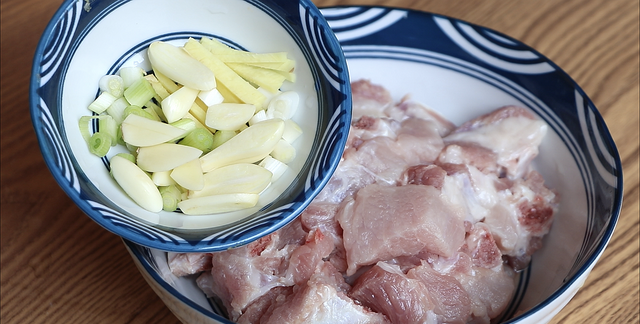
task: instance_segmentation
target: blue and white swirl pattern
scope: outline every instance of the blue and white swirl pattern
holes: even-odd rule
[[[339,57],[334,53],[332,48],[326,43],[326,35],[331,31],[318,23],[319,16],[313,15],[309,7],[300,2],[299,9],[299,14],[305,37],[309,46],[313,49],[312,54],[316,61],[320,63],[319,67],[321,71],[326,78],[335,89],[340,89],[344,86],[339,75],[345,71],[341,71]]]
[[[86,200],[93,209],[101,214],[105,220],[109,221],[112,225],[122,227],[128,230],[136,232],[146,237],[151,240],[168,243],[176,245],[188,243],[185,239],[177,235],[149,226],[114,209],[108,207],[98,202],[90,200]]]
[[[345,8],[322,9],[322,12],[328,20],[330,26],[335,33],[338,40],[342,42],[360,38],[370,35],[387,28],[402,19],[406,18],[407,14],[407,10],[380,8],[345,7]]]
[[[513,73],[526,74],[540,74],[553,72],[556,69],[546,61],[540,62],[541,58],[536,54],[529,50],[518,50],[503,46],[497,44],[479,33],[472,27],[468,24],[458,21],[453,22],[449,19],[441,17],[434,17],[435,21],[445,34],[461,48],[478,59],[493,66]],[[495,34],[492,33],[492,38],[496,39]],[[474,42],[480,45],[476,46]]]
[[[46,51],[43,55],[40,67],[40,86],[44,85],[50,80],[52,76],[58,69],[62,63],[69,48],[73,40],[74,35],[78,26],[79,21],[82,10],[82,1],[76,1],[58,22],[51,33],[51,37],[46,47]]]
[[[44,137],[40,140],[46,140],[50,150],[49,152],[55,154],[55,165],[60,171],[59,175],[68,183],[69,187],[77,193],[80,193],[80,185],[77,173],[74,168],[72,163],[66,146],[65,146],[60,133],[55,125],[55,121],[48,106],[42,98],[38,98],[39,102],[38,108],[39,116],[38,121],[42,124]]]

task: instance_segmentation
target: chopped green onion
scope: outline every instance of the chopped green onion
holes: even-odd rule
[[[107,115],[98,117],[99,121],[98,128],[99,132],[109,135],[111,138],[111,146],[115,146],[118,141],[118,126],[113,117]]]
[[[143,107],[142,110],[148,114],[150,118],[150,119],[161,122],[163,121],[161,119],[153,108],[149,108]]]
[[[183,118],[181,119],[176,121],[172,123],[169,124],[187,131],[188,132],[190,132],[197,128],[197,125],[195,121],[191,119],[187,118]]]
[[[113,104],[113,102],[117,100],[117,98],[109,93],[107,92],[102,92],[88,107],[88,109],[98,114],[102,113],[103,112],[108,109],[111,104]]]
[[[237,135],[236,131],[231,131],[217,130],[213,136],[213,147],[214,149],[223,144],[230,139]]]
[[[124,145],[126,145],[123,138],[122,125],[118,125],[117,134],[117,144]]]
[[[144,105],[155,96],[155,92],[148,80],[144,78],[141,78],[136,81],[129,87],[124,90],[124,96],[129,103],[133,105],[141,107]]]
[[[132,162],[132,163],[136,163],[136,159],[134,155],[129,153],[119,153],[115,155],[118,156],[119,156],[124,158]]]
[[[136,82],[140,79],[144,77],[145,73],[145,71],[139,67],[124,67],[119,70],[119,74],[120,76],[123,80],[124,87],[125,89],[130,87]]]
[[[205,154],[209,152],[213,149],[214,140],[213,135],[210,131],[202,128],[196,128],[187,134],[180,142],[180,144],[190,146],[201,150]]]
[[[91,153],[100,157],[105,156],[108,152],[111,146],[111,136],[105,133],[97,132],[90,137],[89,143],[89,149]]]
[[[157,120],[149,112],[138,106],[133,105],[129,105],[124,111],[123,116],[125,120],[130,114],[134,114],[151,120]]]
[[[165,122],[166,122],[166,117],[165,117],[161,107],[156,104],[153,100],[151,100],[145,104],[145,107],[147,107],[147,109],[152,109],[154,112],[157,117],[158,115],[159,120]]]
[[[118,98],[123,96],[123,92],[125,88],[124,84],[124,80],[118,75],[104,75],[99,81],[99,87],[101,91],[109,93],[115,97]]]
[[[124,97],[122,97],[113,102],[112,105],[106,110],[107,114],[108,114],[114,118],[117,124],[121,124],[124,119],[124,110],[130,105]]]
[[[78,123],[79,129],[82,136],[86,143],[89,143],[89,141],[91,137],[91,133],[89,129],[89,122],[98,116],[84,116],[82,117],[81,117]]]
[[[178,208],[178,204],[182,199],[182,192],[178,189],[176,185],[170,185],[168,186],[162,186],[158,188],[163,200],[163,210],[168,211],[174,211]]]

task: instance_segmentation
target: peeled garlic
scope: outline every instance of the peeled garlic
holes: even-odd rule
[[[188,199],[182,201],[178,203],[178,206],[184,214],[191,215],[211,214],[235,211],[252,207],[256,205],[259,198],[258,194],[237,193],[233,194],[221,194]]]
[[[173,93],[164,99],[161,103],[162,110],[166,118],[168,123],[172,123],[179,120],[185,116],[189,111],[191,107],[194,103],[196,99],[199,92],[191,87],[184,86]]]
[[[161,212],[163,204],[162,197],[158,189],[149,176],[135,164],[125,158],[117,155],[111,158],[110,163],[111,172],[115,180],[126,193],[130,197],[140,206],[145,209],[152,212]]]
[[[148,49],[148,56],[153,68],[174,81],[190,88],[205,91],[216,88],[216,80],[213,72],[203,64],[188,54],[183,49],[161,41],[151,43]]]
[[[220,167],[236,163],[253,163],[261,160],[270,153],[281,138],[284,128],[284,121],[280,119],[269,119],[251,126],[200,158],[202,165],[203,172],[208,172]]]
[[[249,163],[240,163],[219,168],[205,174],[204,177],[204,185],[202,190],[190,191],[189,198],[193,198],[218,194],[241,193],[252,193],[259,194],[268,186],[272,179],[272,173],[264,168],[255,164]]]
[[[138,149],[137,162],[138,166],[143,170],[151,172],[167,171],[198,158],[202,153],[202,151],[196,148],[184,145],[168,143],[164,143],[158,145],[146,147],[142,147]]]
[[[185,135],[186,134],[186,130],[158,121],[153,120],[133,114],[131,114],[126,117],[121,126],[122,130],[122,137],[125,142],[136,147],[143,147],[157,145]]]
[[[184,188],[188,190],[201,190],[204,186],[204,179],[199,159],[197,158],[191,161],[174,168],[170,175],[171,178],[178,184]]]
[[[205,123],[207,126],[217,130],[238,130],[252,118],[256,110],[256,106],[249,104],[227,103],[222,103],[208,107]]]

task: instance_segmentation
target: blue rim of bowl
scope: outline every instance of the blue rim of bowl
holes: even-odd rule
[[[331,29],[317,7],[309,0],[290,1],[274,0],[243,0],[274,18],[300,46],[311,69],[320,101],[320,106],[327,105],[333,109],[333,116],[320,112],[318,129],[312,150],[316,155],[309,156],[301,172],[306,175],[296,179],[281,196],[289,195],[295,198],[291,204],[273,203],[266,206],[260,211],[261,217],[250,217],[219,230],[180,232],[147,224],[112,205],[107,206],[90,197],[105,198],[92,184],[83,183],[80,178],[86,178],[78,166],[67,143],[63,142],[64,130],[60,113],[51,113],[49,106],[59,106],[61,102],[61,90],[41,91],[52,80],[64,80],[64,75],[75,50],[88,31],[77,26],[85,24],[90,28],[109,12],[132,0],[100,1],[91,1],[92,11],[83,10],[83,0],[67,0],[60,7],[47,26],[39,42],[34,56],[30,86],[30,110],[33,124],[46,165],[60,186],[82,211],[107,230],[135,243],[160,250],[180,252],[208,252],[219,251],[247,244],[282,227],[299,215],[326,184],[337,166],[346,142],[351,115],[350,85],[348,71],[340,45],[333,34],[324,32]]]
[[[380,41],[376,38],[383,36],[396,42],[402,42],[397,29],[387,29],[404,21],[401,29],[414,29],[423,34],[425,29],[423,23],[447,26],[452,26],[459,32],[449,36],[444,32],[439,32],[439,41],[448,43],[449,51],[456,51],[457,45],[448,37],[461,37],[470,38],[469,34],[465,34],[464,30],[470,27],[479,33],[510,49],[529,52],[538,58],[537,63],[546,63],[556,75],[575,91],[575,98],[571,99],[575,108],[590,115],[588,120],[592,122],[592,126],[598,129],[598,134],[589,134],[589,136],[600,136],[608,150],[613,163],[612,169],[607,171],[616,180],[614,186],[608,185],[611,195],[611,208],[608,213],[609,217],[597,233],[593,232],[593,222],[590,223],[586,233],[580,259],[560,287],[543,301],[523,313],[516,315],[516,311],[526,290],[516,295],[506,311],[497,319],[499,323],[519,323],[552,303],[567,292],[594,264],[603,253],[614,232],[622,206],[623,187],[622,166],[618,151],[602,117],[591,101],[573,79],[554,63],[532,48],[502,33],[457,19],[432,13],[399,8],[379,6],[337,6],[339,7],[320,8],[330,24],[334,24],[334,32],[340,37],[341,31],[351,38],[356,32],[360,33],[359,37],[341,40],[347,59],[354,57],[347,47],[360,43],[375,44]],[[141,252],[134,249],[136,245],[125,241],[159,284],[176,296],[184,297],[157,275]],[[463,55],[468,60],[500,76],[510,73],[479,58]],[[186,298],[180,299],[204,314],[226,323],[232,323],[218,315],[202,308]],[[585,144],[590,155],[582,158],[603,159],[603,153],[593,152],[594,147]],[[529,280],[530,266],[521,276],[519,285],[523,285],[525,290]],[[595,169],[593,176],[602,178],[601,169],[592,163],[590,167]],[[340,24],[336,21],[350,17],[355,24]],[[372,33],[364,34],[362,32],[367,25],[378,29]],[[417,47],[415,39],[409,44],[403,44],[410,48]],[[580,122],[583,126],[588,122],[586,117]],[[599,179],[600,184],[606,184],[605,180]],[[595,217],[593,209],[589,215]],[[601,188],[594,184],[591,188]],[[334,10],[333,15],[326,12]],[[441,26],[437,28],[431,30],[441,30]],[[378,11],[372,13],[368,10]]]

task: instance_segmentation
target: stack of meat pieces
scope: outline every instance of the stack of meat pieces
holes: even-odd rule
[[[405,97],[398,103],[393,102],[387,90],[366,80],[353,82],[353,120],[348,142],[339,167],[325,188],[301,216],[282,229],[244,247],[213,254],[169,254],[170,267],[177,276],[198,274],[197,283],[209,296],[217,296],[226,308],[230,319],[240,323],[489,323],[490,319],[499,315],[513,298],[516,271],[527,265],[533,252],[540,247],[542,237],[549,231],[556,206],[556,194],[544,186],[542,177],[530,167],[548,126],[523,108],[513,106],[503,107],[456,127],[431,110]]]

